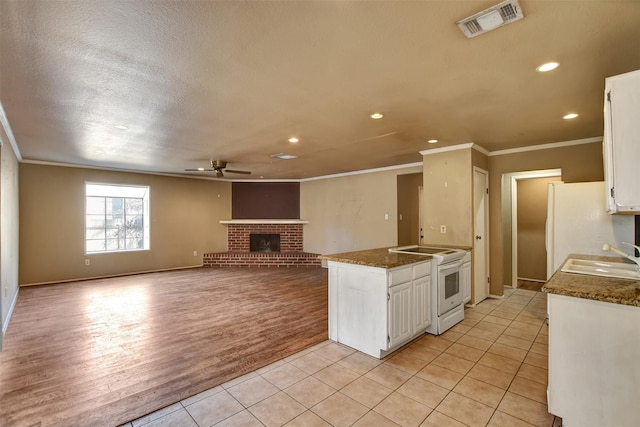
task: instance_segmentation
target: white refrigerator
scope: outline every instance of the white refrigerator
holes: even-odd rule
[[[603,251],[602,248],[605,243],[618,247],[628,253],[633,253],[633,249],[621,242],[633,243],[635,234],[634,228],[635,220],[633,215],[609,215],[605,209],[605,182],[563,183],[549,183],[548,194],[546,237],[547,261],[547,280],[563,264],[568,255],[572,253],[593,255],[620,256],[612,252]]]

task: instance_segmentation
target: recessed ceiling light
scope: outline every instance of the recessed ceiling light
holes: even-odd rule
[[[121,130],[128,130],[129,128],[127,126],[121,125],[114,125],[115,128]]]
[[[372,119],[378,120],[376,119],[380,119],[384,116],[380,113],[374,113],[370,114],[370,116]]]
[[[285,159],[286,160],[293,159],[297,158],[297,156],[284,153],[277,153],[270,156],[273,158]]]
[[[299,139],[296,137],[292,137],[287,140],[291,143],[295,143],[299,142]]]
[[[537,67],[536,70],[539,72],[547,72],[556,69],[559,65],[559,63],[555,62],[548,62]]]
[[[433,144],[437,143],[439,141],[436,139],[431,139],[427,141],[428,143]]]
[[[201,167],[197,168],[198,171],[204,171],[205,169]]]
[[[576,113],[571,113],[564,116],[563,115],[563,119],[567,120],[576,118],[579,115]]]

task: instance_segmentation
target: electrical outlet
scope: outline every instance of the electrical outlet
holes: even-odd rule
[[[85,266],[90,266],[91,261],[89,260],[91,259],[85,259]]]
[[[385,213],[384,218],[386,220],[390,219],[389,218],[389,214],[387,213]]]
[[[441,225],[440,228],[440,233],[442,234],[446,234],[446,225]]]
[[[193,251],[193,255],[194,257],[198,256],[198,252],[197,251]]]

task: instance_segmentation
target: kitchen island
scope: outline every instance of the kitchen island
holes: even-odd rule
[[[636,280],[601,277],[563,272],[559,269],[541,289],[548,294],[549,340],[549,369],[548,402],[549,412],[563,418],[563,425],[567,427],[598,427],[608,425],[621,427],[638,425],[637,404],[640,394],[640,281]],[[581,255],[570,255],[569,258],[624,262],[624,258]]]
[[[329,339],[344,344],[377,358],[382,358],[414,338],[424,333],[431,320],[431,256],[392,253],[386,248],[376,249],[321,256],[319,258],[327,262],[329,273]]]

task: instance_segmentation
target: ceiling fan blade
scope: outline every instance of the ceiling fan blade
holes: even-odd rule
[[[223,170],[217,169],[216,170],[216,177],[224,177],[224,175],[222,171]]]
[[[249,171],[242,171],[236,170],[224,169],[225,172],[239,174],[246,174],[248,175],[252,173]]]

